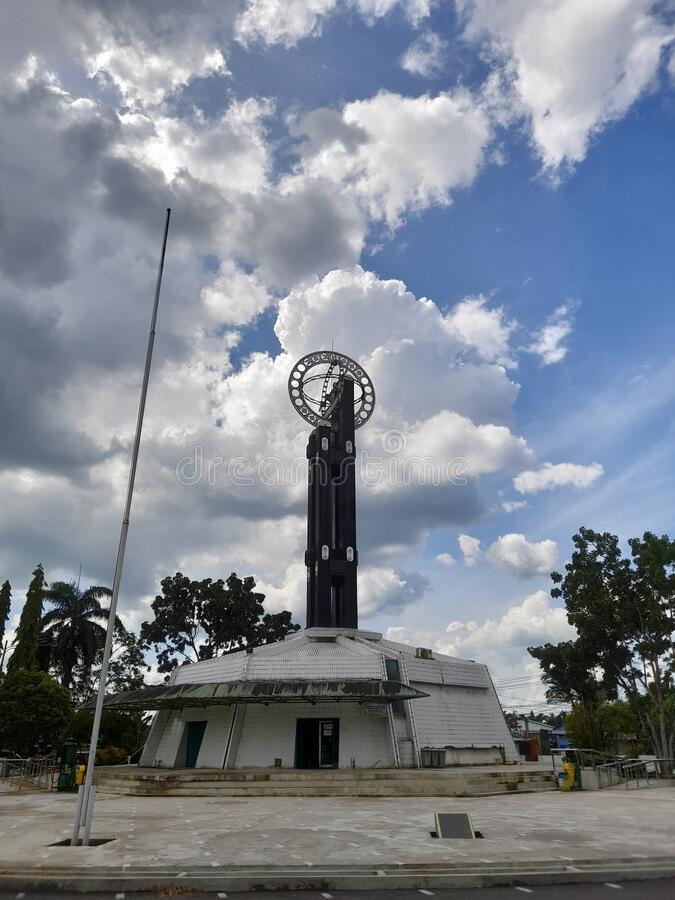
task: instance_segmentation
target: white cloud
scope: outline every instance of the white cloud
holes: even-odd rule
[[[446,317],[447,327],[456,331],[467,344],[475,348],[485,360],[511,368],[515,367],[516,363],[509,346],[510,336],[518,325],[513,321],[506,321],[503,307],[488,309],[486,297],[479,296],[466,298],[454,307]]]
[[[439,554],[435,556],[436,561],[442,565],[448,567],[455,565],[456,561],[450,553],[444,552]]]
[[[505,512],[510,513],[526,507],[529,505],[526,501],[504,501],[501,505]]]
[[[236,267],[233,262],[225,262],[220,268],[218,275],[212,284],[202,288],[201,299],[215,320],[225,325],[242,325],[250,322],[271,303],[271,298],[264,286],[255,275],[244,272]]]
[[[395,228],[407,211],[419,211],[431,205],[448,205],[451,201],[451,192],[469,185],[474,181],[484,161],[485,150],[491,138],[491,127],[487,114],[467,90],[461,88],[434,96],[406,97],[383,90],[370,99],[348,102],[340,113],[322,110],[311,113],[295,125],[298,134],[308,138],[301,148],[303,173],[339,182],[362,203],[372,218],[385,220],[390,227]]]
[[[527,647],[575,639],[575,630],[568,624],[564,608],[553,606],[550,598],[545,591],[541,590],[525,597],[521,603],[509,606],[503,614],[481,620],[450,621],[445,630],[433,631],[416,630],[401,625],[387,628],[386,637],[391,640],[416,646],[425,646],[454,657],[475,659],[488,665],[504,707],[529,708],[545,702],[545,689],[541,682],[539,664],[527,654]],[[499,682],[516,679],[522,687],[499,686]]]
[[[549,365],[557,363],[563,360],[568,352],[568,348],[563,341],[570,335],[572,330],[574,306],[568,304],[560,306],[548,319],[546,323],[534,334],[532,343],[525,349],[529,352],[538,355],[543,365]]]
[[[465,534],[458,535],[458,543],[463,556],[465,566],[469,567],[473,567],[482,556],[482,552],[480,546],[480,540]]]
[[[523,471],[514,477],[513,482],[514,486],[519,493],[524,494],[534,493],[544,490],[550,490],[556,487],[571,485],[578,488],[587,487],[603,474],[604,470],[602,465],[598,463],[587,465],[568,463],[544,463],[539,469]]]
[[[523,647],[548,642],[556,643],[575,637],[575,631],[567,621],[565,608],[551,606],[550,598],[546,591],[540,590],[525,598],[520,605],[510,607],[497,621],[489,619],[479,623],[473,621],[465,622],[452,621],[446,628],[446,651],[455,656],[460,646],[463,653],[470,649],[484,654],[492,646],[510,646]]]
[[[474,310],[480,320],[474,328],[469,321],[474,306],[463,308],[463,334],[447,320],[452,320],[453,310],[445,317],[433,301],[415,297],[400,280],[382,279],[358,266],[329,272],[323,279],[312,279],[292,290],[280,304],[275,330],[278,338],[293,360],[332,341],[336,348],[364,361],[377,386],[377,414],[364,432],[371,435],[373,427],[392,428],[404,423],[421,423],[448,407],[448,398],[452,397],[452,412],[479,425],[502,425],[508,421],[519,387],[509,379],[501,366],[487,363],[484,357],[462,334],[477,338],[484,324],[485,310]],[[480,341],[484,353],[491,356],[491,344]],[[504,432],[493,432],[493,438],[498,439]]]
[[[370,23],[386,15],[399,5],[411,24],[415,25],[428,16],[433,0],[248,0],[236,22],[234,33],[243,46],[258,41],[268,44],[281,44],[286,47],[292,47],[302,39],[320,34],[323,22],[328,16],[340,10],[354,10]]]
[[[549,574],[556,562],[557,556],[557,545],[555,541],[549,539],[530,543],[522,533],[511,533],[500,536],[486,551],[486,559],[491,563],[519,579],[527,579],[538,575]]]
[[[402,68],[412,74],[425,78],[430,78],[439,74],[444,66],[444,56],[448,45],[439,35],[431,31],[426,31],[417,37],[413,43],[409,46],[401,58],[400,64]]]
[[[658,15],[658,6],[650,0],[537,0],[455,0],[465,19],[467,38],[487,42],[494,58],[500,60],[505,76],[512,85],[515,103],[519,103],[531,122],[532,141],[546,168],[553,170],[565,163],[576,164],[586,156],[590,139],[610,122],[623,116],[632,105],[653,83],[659,70],[663,49],[673,40],[673,29]]]

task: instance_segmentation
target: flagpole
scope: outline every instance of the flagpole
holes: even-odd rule
[[[85,828],[82,844],[89,845],[94,796],[92,792],[92,786],[98,739],[116,616],[116,612],[123,567],[137,465],[150,373],[161,285],[165,259],[171,209],[167,208],[159,266],[156,283],[142,386],[138,410],[136,429],[131,458],[126,500],[119,540],[108,619],[106,638],[94,715],[85,779],[77,805],[73,833],[72,845],[78,844],[81,827]]]

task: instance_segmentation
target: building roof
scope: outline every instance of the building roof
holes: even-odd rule
[[[272,703],[338,701],[363,702],[383,704],[429,696],[423,692],[399,682],[389,680],[357,680],[285,681],[281,680],[265,681],[242,681],[218,683],[189,683],[149,687],[141,690],[123,692],[106,697],[104,703],[105,708],[150,710],[229,705],[239,703]]]
[[[401,671],[401,681],[460,686],[492,690],[486,666],[477,663],[428,651],[422,652],[415,647],[382,639],[382,634],[363,630],[336,628],[312,628],[289,635],[283,641],[231,653],[176,668],[171,674],[170,684],[268,681],[377,680],[387,678],[386,659],[404,660],[405,672]]]

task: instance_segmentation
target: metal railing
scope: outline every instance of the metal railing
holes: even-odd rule
[[[673,759],[651,757],[650,758],[627,760],[622,767],[626,789],[630,789],[632,783],[637,790],[643,786],[649,786],[660,780],[673,778]]]
[[[5,760],[0,777],[21,792],[22,789],[31,787],[46,790],[52,790],[59,773],[59,767],[53,756],[35,759],[19,760]]]
[[[629,758],[587,748],[554,748],[551,753],[554,774],[557,780],[556,759],[561,756],[574,763],[576,770],[593,769],[597,778],[597,789],[613,787],[624,784],[628,790],[632,785],[637,788],[655,783],[658,780],[673,778],[673,760],[653,757],[641,758]],[[578,786],[583,789],[581,781]]]

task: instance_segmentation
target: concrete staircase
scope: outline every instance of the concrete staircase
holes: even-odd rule
[[[341,769],[319,770],[271,769],[200,769],[180,770],[118,766],[97,768],[94,779],[99,791],[144,796],[206,796],[213,797],[302,796],[394,797],[411,796],[484,796],[498,794],[557,790],[552,771],[540,766],[515,765],[428,769]]]

